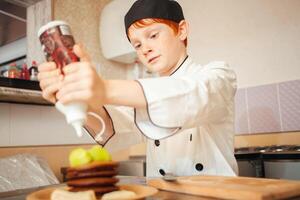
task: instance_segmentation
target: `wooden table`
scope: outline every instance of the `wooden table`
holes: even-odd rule
[[[196,196],[171,192],[163,191],[159,191],[158,193],[151,197],[147,197],[146,200],[211,200],[214,198],[211,198]],[[46,187],[40,187],[38,188],[34,188],[26,189],[15,191],[10,192],[0,193],[0,199],[3,200],[25,200],[27,195],[35,191],[41,190],[42,189]],[[120,184],[134,184],[145,185],[146,183],[146,178],[144,177],[136,177],[120,176]],[[296,198],[290,199],[288,200],[300,200],[300,197]],[[64,184],[60,184],[56,186],[59,187],[66,185]]]

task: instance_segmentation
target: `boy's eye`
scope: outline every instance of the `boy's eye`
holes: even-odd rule
[[[134,44],[134,48],[137,49],[138,49],[142,46],[141,45],[139,42],[138,44]]]
[[[151,39],[155,39],[158,35],[158,33],[153,33],[155,34],[151,34],[150,37]]]

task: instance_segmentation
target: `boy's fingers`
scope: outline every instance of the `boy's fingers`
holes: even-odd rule
[[[74,92],[76,92],[80,90],[84,91],[86,87],[85,84],[86,83],[78,82],[71,82],[67,84],[65,84],[62,86],[56,94],[56,98],[59,99],[60,99],[64,96]]]
[[[55,63],[53,62],[47,62],[40,64],[38,67],[38,71],[40,72],[51,71],[57,68]]]
[[[90,58],[87,52],[82,45],[78,44],[75,44],[73,48],[74,53],[80,58],[80,61],[86,61],[86,62],[90,61]]]
[[[62,69],[64,73],[64,74],[68,74],[73,73],[79,70],[80,64],[80,62],[74,62],[76,63],[71,63],[67,65]]]
[[[61,103],[66,104],[72,102],[80,102],[85,101],[85,96],[89,95],[88,92],[79,90],[77,91],[75,91],[67,94],[61,97],[59,100]]]
[[[56,85],[52,85],[48,87],[44,90],[42,94],[45,99],[53,103],[57,102],[56,101],[56,98],[54,94],[59,90],[60,86],[59,84],[54,84]]]
[[[78,73],[73,73],[75,74],[71,74],[69,75],[64,77],[63,84],[65,84],[73,82],[79,82],[81,80],[82,76],[82,75]]]
[[[59,77],[61,75],[61,71],[58,69],[54,69],[56,70],[46,71],[48,72],[43,72],[43,71],[38,73],[38,80],[40,80],[40,81],[44,79],[55,77]]]
[[[54,85],[52,84],[56,84],[62,82],[62,80],[61,76],[59,76],[55,78],[50,78],[44,79],[40,81],[40,86],[42,90],[43,90],[49,86]]]

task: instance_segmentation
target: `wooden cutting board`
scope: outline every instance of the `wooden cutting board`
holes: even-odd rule
[[[148,180],[147,184],[153,187],[163,190],[202,196],[211,197],[222,199],[247,200],[270,200],[283,199],[300,196],[300,181],[294,181],[271,179],[241,177],[208,176],[191,176],[189,177],[178,177],[176,181],[172,182],[166,181],[162,179],[156,179]]]

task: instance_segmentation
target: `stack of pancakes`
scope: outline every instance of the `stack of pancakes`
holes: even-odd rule
[[[119,188],[115,185],[119,180],[115,176],[117,175],[117,171],[118,163],[111,161],[95,161],[91,163],[77,167],[71,167],[67,168],[67,175],[66,173],[67,184],[70,188],[69,190],[74,192],[81,191],[93,190],[97,195],[101,195],[105,193],[115,191]]]

